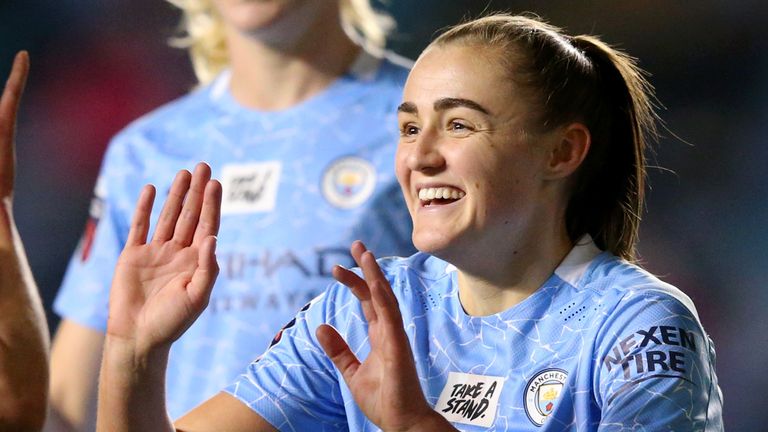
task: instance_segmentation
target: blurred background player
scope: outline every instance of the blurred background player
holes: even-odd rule
[[[54,307],[63,319],[55,335],[51,357],[51,401],[54,413],[51,429],[89,430],[93,428],[97,374],[107,319],[107,303],[112,272],[127,235],[130,218],[140,185],[153,182],[161,196],[167,193],[174,172],[199,160],[206,160],[223,184],[223,218],[226,228],[219,233],[219,257],[222,273],[207,312],[173,349],[168,376],[169,410],[174,419],[217,392],[263,350],[288,318],[327,285],[332,264],[350,261],[346,245],[360,237],[384,254],[407,254],[412,251],[409,219],[392,172],[397,137],[395,111],[407,72],[407,62],[382,53],[389,20],[373,11],[367,1],[351,0],[294,1],[180,0],[172,2],[183,10],[186,36],[179,42],[188,47],[202,87],[133,123],[113,139],[104,158],[85,235],[71,261]]]
[[[14,221],[13,208],[13,194],[15,175],[14,137],[17,112],[29,69],[29,58],[27,52],[20,52],[16,56],[11,73],[0,99],[0,431],[38,431],[42,428],[46,413],[48,388],[48,329],[38,291],[27,261],[26,255]]]

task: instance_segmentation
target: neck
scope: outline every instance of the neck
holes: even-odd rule
[[[535,292],[554,272],[573,246],[564,228],[558,232],[553,230],[554,235],[532,235],[514,242],[514,246],[503,250],[494,249],[493,260],[485,258],[483,264],[470,267],[460,267],[458,272],[460,299],[464,310],[471,316],[485,316],[501,312],[518,304]]]
[[[239,32],[231,28],[227,29],[227,39],[232,72],[230,85],[233,96],[238,102],[247,107],[262,110],[280,110],[294,106],[327,88],[332,82],[347,71],[359,53],[360,48],[352,42],[342,28],[336,16],[329,22],[319,18],[300,33],[289,35],[279,40],[272,40]]]

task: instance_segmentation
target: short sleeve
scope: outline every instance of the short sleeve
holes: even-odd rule
[[[600,431],[617,431],[632,430],[640,424],[645,431],[722,431],[721,399],[714,367],[715,356],[713,344],[704,331],[689,300],[680,292],[680,298],[667,292],[650,289],[632,291],[622,298],[598,337],[594,381],[595,397],[601,409]]]
[[[111,144],[103,162],[89,210],[89,216],[81,240],[69,262],[62,285],[59,290],[53,306],[55,311],[62,317],[102,332],[106,330],[109,293],[114,269],[128,234],[131,208],[127,203],[135,201],[133,191],[123,191],[124,173],[129,171],[124,149],[120,142],[116,140]]]
[[[225,390],[251,408],[280,431],[316,431],[321,432],[344,431],[348,429],[343,399],[338,376],[331,361],[327,357],[315,336],[315,330],[320,324],[333,321],[329,316],[329,310],[334,308],[334,298],[331,289],[308,304],[277,334],[268,350],[251,364],[239,378]]]

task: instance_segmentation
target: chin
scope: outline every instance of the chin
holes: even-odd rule
[[[419,233],[415,230],[412,236],[413,245],[420,251],[439,257],[441,257],[447,249],[450,249],[451,240],[444,235],[435,233]]]

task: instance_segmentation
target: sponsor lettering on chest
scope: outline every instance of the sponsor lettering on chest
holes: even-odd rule
[[[442,415],[451,422],[484,427],[489,427],[493,425],[496,417],[498,404],[505,378],[501,377],[469,374],[464,373],[450,372],[447,382],[441,393],[435,408]]]
[[[221,177],[223,191],[222,204],[222,214],[240,214],[245,213],[268,212],[274,210],[276,204],[277,192],[281,173],[282,163],[277,161],[255,163],[238,165],[228,165],[223,167]]]

